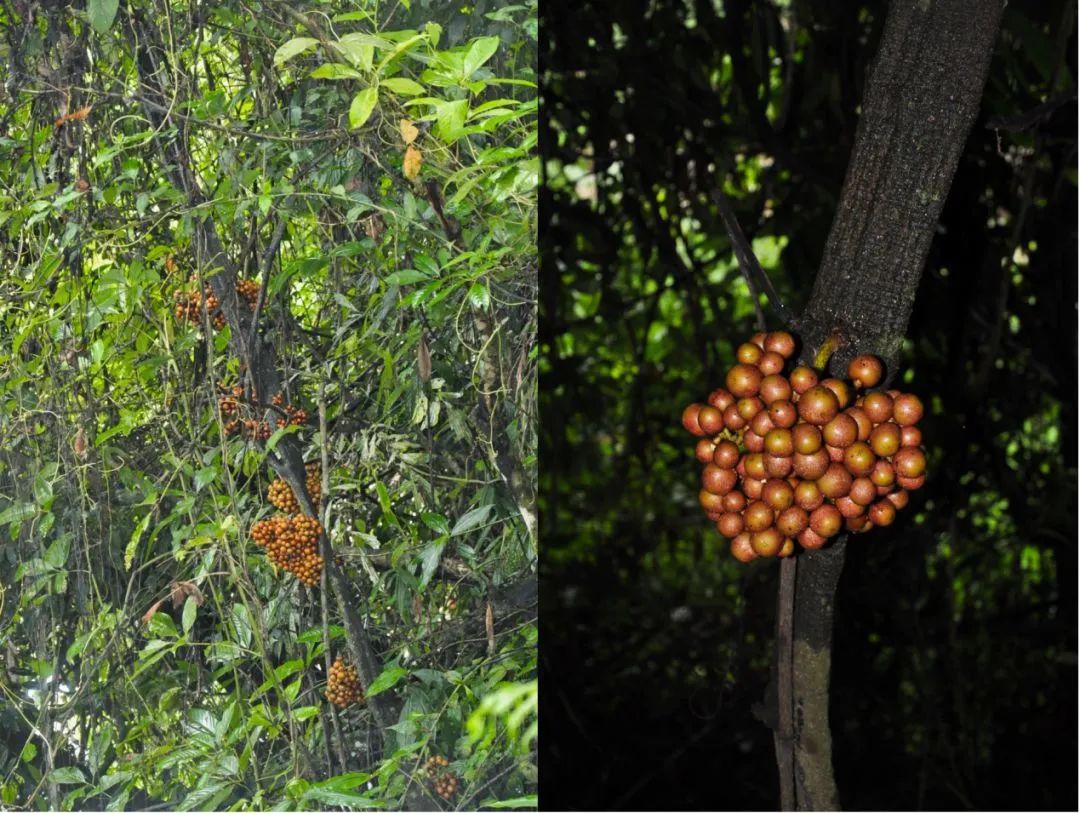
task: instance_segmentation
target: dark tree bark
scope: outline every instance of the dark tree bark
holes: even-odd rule
[[[831,370],[842,375],[853,355],[869,351],[885,359],[888,384],[895,368],[929,247],[964,144],[978,111],[1003,7],[1002,0],[896,0],[890,4],[878,52],[868,79],[860,122],[840,201],[809,303],[797,323],[807,359],[831,335],[838,335],[841,343],[832,358]],[[839,809],[839,799],[832,769],[832,744],[828,721],[828,696],[834,597],[845,554],[842,540],[825,550],[807,553],[782,562],[795,595],[781,596],[779,627],[783,628],[785,607],[790,613],[790,639],[778,636],[778,721],[790,720],[790,731],[778,731],[777,745],[783,804],[801,810]]]

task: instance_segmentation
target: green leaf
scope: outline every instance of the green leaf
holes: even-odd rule
[[[370,86],[357,93],[350,106],[349,115],[350,127],[355,129],[365,124],[370,117],[378,101],[378,86]]]
[[[373,65],[375,43],[377,39],[367,34],[359,33],[351,33],[343,36],[334,45],[351,64],[363,71],[370,71]]]
[[[359,79],[363,78],[363,74],[350,66],[340,63],[327,63],[318,67],[310,74],[310,78],[317,79]]]
[[[464,78],[469,79],[475,71],[488,61],[498,48],[500,40],[498,36],[489,36],[476,39],[470,45],[464,57]]]
[[[20,523],[26,519],[33,516],[35,512],[35,506],[31,503],[17,503],[0,512],[0,525],[3,525],[17,522]]]
[[[487,287],[484,283],[477,282],[472,285],[468,292],[468,296],[470,303],[474,308],[486,311],[489,307],[490,295]]]
[[[151,618],[148,625],[148,630],[150,634],[156,637],[167,637],[174,638],[179,637],[173,619],[166,612],[158,611]]]
[[[395,685],[404,677],[408,674],[408,670],[398,666],[391,666],[384,670],[371,684],[366,691],[366,696],[370,697],[387,690]]]
[[[315,717],[319,711],[319,707],[317,706],[310,705],[297,708],[292,712],[295,719],[302,721]]]
[[[371,778],[371,774],[364,772],[351,772],[344,774],[338,775],[316,783],[314,787],[332,790],[343,791],[350,790],[367,781]]]
[[[536,794],[532,794],[503,800],[487,800],[479,804],[479,809],[491,808],[493,809],[516,808],[534,808],[538,806],[538,799]]]
[[[384,806],[384,802],[380,799],[354,792],[333,790],[319,787],[310,787],[302,794],[301,801],[319,801],[329,805],[334,805],[348,808],[365,809],[379,808]]]
[[[452,536],[457,536],[469,532],[483,523],[493,508],[493,504],[487,504],[470,510],[460,517],[449,534]]]
[[[194,596],[189,595],[186,599],[183,610],[182,617],[182,630],[186,636],[190,631],[196,618],[197,612],[197,604]]]
[[[402,285],[413,284],[419,282],[426,281],[430,278],[424,273],[414,269],[405,269],[392,273],[385,278],[388,285]]]
[[[441,535],[449,535],[450,531],[449,524],[445,517],[439,514],[429,513],[425,513],[421,515],[422,521],[430,528]]]
[[[24,762],[30,762],[37,756],[37,748],[34,743],[27,741],[23,747],[19,758]]]
[[[59,569],[63,568],[67,560],[70,546],[70,536],[64,535],[57,539],[47,548],[43,558],[46,565],[55,569]]]
[[[447,102],[443,102],[436,106],[436,131],[440,138],[445,141],[450,142],[456,139],[457,132],[463,128],[468,112],[468,101],[463,99]]]
[[[217,477],[218,471],[216,467],[205,467],[196,472],[194,479],[196,492],[200,491]]]
[[[126,570],[130,571],[139,541],[149,524],[152,514],[148,513],[140,521],[133,532],[125,549],[124,562]]]
[[[396,94],[408,96],[414,96],[423,94],[425,90],[422,85],[410,79],[401,77],[388,78],[381,81],[381,86]]]
[[[283,680],[287,677],[304,668],[304,662],[300,659],[293,659],[277,666],[274,671],[276,676],[279,681]],[[319,630],[320,635],[321,637],[321,630]]]
[[[219,810],[219,803],[231,792],[232,784],[225,782],[215,782],[192,791],[176,809],[184,811],[189,810]]]
[[[426,587],[435,571],[441,558],[446,542],[445,537],[434,541],[426,546],[421,556],[421,569],[420,584],[421,588]]]
[[[234,603],[232,610],[232,616],[239,642],[245,648],[250,645],[252,637],[252,625],[250,616],[247,607],[240,603]]]
[[[87,13],[92,28],[99,33],[106,33],[113,24],[118,10],[119,0],[88,0]]]
[[[305,37],[298,37],[289,40],[281,45],[276,51],[274,55],[273,62],[275,66],[279,66],[296,56],[310,49],[318,44],[318,40],[313,38]]]
[[[74,784],[86,782],[85,776],[79,768],[74,766],[67,766],[55,769],[49,774],[49,778],[54,782],[58,784]]]

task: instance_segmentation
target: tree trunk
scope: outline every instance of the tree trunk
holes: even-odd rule
[[[891,4],[863,100],[862,115],[839,204],[809,303],[797,324],[804,343],[804,358],[838,330],[842,343],[833,357],[832,373],[842,375],[849,360],[858,353],[871,352],[885,359],[887,384],[893,375],[928,250],[961,152],[978,110],[1003,7],[1003,0],[897,0]],[[794,582],[794,596],[781,597],[778,609],[792,611],[790,650],[777,652],[780,665],[777,696],[780,720],[790,719],[791,729],[777,737],[778,764],[791,766],[781,777],[781,788],[794,788],[794,806],[800,810],[839,809],[839,799],[833,774],[828,716],[828,696],[834,597],[844,558],[843,540],[824,550],[805,553],[781,564],[793,571],[784,582]]]

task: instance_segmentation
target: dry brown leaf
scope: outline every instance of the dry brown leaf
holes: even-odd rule
[[[419,176],[422,165],[422,155],[419,149],[410,145],[406,150],[403,163],[403,173],[407,179],[414,180]]]
[[[170,596],[174,608],[179,608],[185,601],[188,596],[194,597],[196,606],[202,606],[205,600],[201,592],[194,582],[188,581],[179,581],[171,583],[170,590]]]
[[[75,453],[80,459],[85,460],[88,452],[88,444],[84,428],[80,426],[76,434],[73,445]]]
[[[489,600],[486,604],[485,623],[485,627],[487,639],[489,655],[494,655],[496,650],[496,646],[494,629],[493,610],[493,605]]]
[[[385,223],[379,214],[376,213],[369,216],[362,221],[363,227],[367,236],[376,242],[379,241],[385,229]]]
[[[91,106],[87,106],[68,114],[59,117],[55,122],[55,127],[60,127],[69,121],[82,120],[87,117],[92,108],[92,104]]]
[[[424,336],[422,334],[418,347],[418,367],[421,383],[427,383],[431,374],[431,363],[430,352]]]
[[[161,599],[153,604],[144,615],[142,618],[142,622],[148,625],[151,619],[161,606],[167,599],[167,597]]]
[[[402,119],[399,124],[400,130],[403,140],[406,145],[410,145],[415,141],[419,134],[419,129],[408,119]]]

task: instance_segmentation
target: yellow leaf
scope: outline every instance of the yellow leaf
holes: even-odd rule
[[[400,122],[400,131],[405,144],[408,145],[412,144],[419,135],[419,129],[408,119],[402,119]]]
[[[422,155],[419,149],[410,145],[406,150],[403,163],[403,172],[406,178],[411,180],[415,179],[419,176],[422,164]]]

